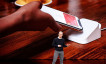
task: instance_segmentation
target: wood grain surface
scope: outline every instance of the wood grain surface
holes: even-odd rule
[[[0,38],[0,59],[53,59],[54,49],[52,46],[52,42],[54,38],[58,36],[58,33],[53,31],[52,29],[48,27],[45,31],[18,31],[7,36]],[[86,18],[92,20],[94,20],[102,24],[102,28],[106,27],[106,5],[105,0],[52,0],[54,1],[50,4],[46,6],[48,6],[61,11],[74,15],[80,18]],[[88,44],[80,44],[67,40],[65,35],[68,29],[67,28],[63,26],[64,36],[64,37],[66,40],[65,44],[66,43],[72,44],[68,47],[64,48],[64,58],[67,59],[106,59],[105,48],[106,50],[106,30],[105,30],[101,32],[102,36],[101,38],[94,41]],[[0,18],[1,18],[10,14],[14,13],[19,7],[10,2],[15,0],[0,0]]]

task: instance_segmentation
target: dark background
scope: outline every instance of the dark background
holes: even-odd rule
[[[18,31],[11,34],[7,36],[0,38],[0,59],[51,59],[53,58],[54,48],[52,46],[52,42],[55,37],[57,37],[58,32],[55,32],[49,28],[48,28],[44,31]],[[105,0],[53,0],[53,2],[49,5],[48,6],[59,10],[76,16],[80,18],[86,18],[92,20],[94,20],[102,24],[102,28],[106,27],[106,7]],[[101,38],[94,41],[88,44],[82,45],[84,44],[80,44],[70,41],[69,42],[66,38],[66,43],[72,44],[69,47],[65,48],[64,49],[65,54],[64,55],[65,59],[106,59],[105,55],[106,44],[105,46],[106,40],[106,31],[102,31],[102,36]],[[17,6],[13,4],[15,3],[10,3],[14,1],[15,0],[0,0],[0,18],[4,17],[13,13],[20,7]],[[64,34],[64,39],[66,36],[67,28],[63,26]],[[71,4],[74,3],[76,4]]]

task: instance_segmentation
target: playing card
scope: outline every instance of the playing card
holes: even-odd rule
[[[55,20],[57,22],[60,24],[64,25],[78,31],[82,31],[83,29],[82,25],[81,27],[80,19],[78,17],[71,15],[68,14],[64,12],[59,11],[55,9],[45,6],[43,6],[41,10],[44,12],[45,12],[51,15]]]

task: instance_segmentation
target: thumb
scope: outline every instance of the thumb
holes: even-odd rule
[[[23,6],[26,7],[30,7],[28,8],[33,7],[35,8],[33,9],[41,9],[42,8],[42,4],[41,1],[33,1],[29,3]]]
[[[35,5],[36,8],[41,9],[42,8],[42,4],[41,1],[34,1],[30,3],[33,5]]]

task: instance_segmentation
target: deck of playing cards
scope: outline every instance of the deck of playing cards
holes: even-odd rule
[[[79,20],[78,17],[71,15],[68,14],[64,12],[62,12],[58,10],[45,6],[43,6],[41,10],[44,12],[45,12],[51,15],[55,20],[57,22],[60,24],[64,25],[78,31],[82,31],[83,29],[83,28],[80,22],[80,18]]]

